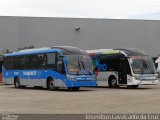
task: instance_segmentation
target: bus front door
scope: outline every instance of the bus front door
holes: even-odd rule
[[[127,78],[128,68],[129,66],[127,58],[120,58],[119,62],[119,66],[118,77],[118,83],[121,84],[125,84],[123,85],[127,84]]]

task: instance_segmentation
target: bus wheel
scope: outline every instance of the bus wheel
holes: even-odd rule
[[[118,87],[117,83],[117,79],[115,77],[111,77],[109,80],[109,86],[110,88],[114,88]]]
[[[57,87],[55,87],[55,81],[51,78],[50,77],[47,83],[47,88],[50,90],[57,90]]]
[[[20,81],[18,77],[16,77],[14,81],[14,84],[15,88],[20,88],[21,86],[20,85]]]

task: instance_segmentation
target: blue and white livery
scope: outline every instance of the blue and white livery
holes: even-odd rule
[[[14,84],[16,88],[18,88],[24,86],[39,86],[53,90],[53,89],[64,88],[75,90],[77,90],[81,87],[90,86],[96,86],[96,78],[93,72],[93,67],[92,62],[90,58],[86,52],[78,48],[69,46],[54,46],[56,47],[46,48],[41,48],[22,50],[21,51],[7,54],[4,55],[4,62],[2,68],[2,72],[3,82],[6,84]]]

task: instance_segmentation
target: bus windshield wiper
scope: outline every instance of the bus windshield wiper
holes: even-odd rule
[[[79,59],[78,61],[78,68],[77,75],[79,75],[79,70],[81,70],[81,67]]]
[[[81,63],[84,70],[85,70],[85,67],[83,61],[81,59]]]
[[[141,74],[144,74],[144,69],[145,71],[148,70],[148,68],[147,64],[143,59],[142,62],[142,69]]]

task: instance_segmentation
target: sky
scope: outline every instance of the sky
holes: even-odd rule
[[[156,20],[160,20],[160,0],[0,0],[0,16],[24,16],[45,17],[63,17],[84,18],[100,18],[119,19],[145,19]]]

